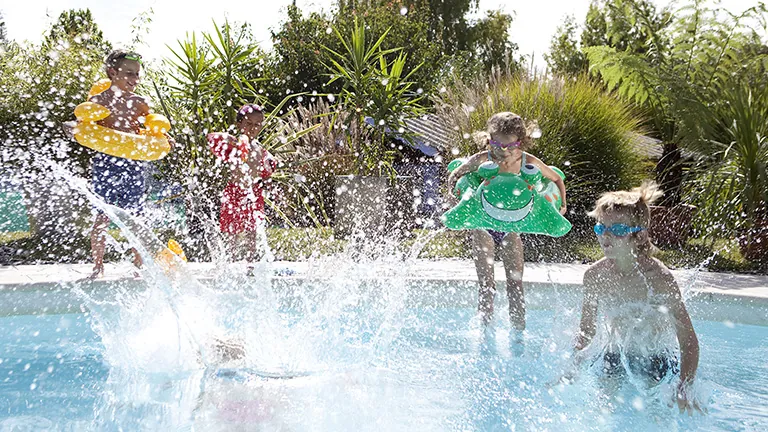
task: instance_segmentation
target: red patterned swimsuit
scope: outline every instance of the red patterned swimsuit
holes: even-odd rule
[[[264,221],[264,181],[270,177],[276,168],[277,162],[267,151],[263,149],[258,171],[258,178],[254,179],[251,187],[247,187],[238,181],[230,181],[223,191],[220,215],[220,229],[222,233],[235,234],[256,231],[259,221]],[[207,138],[213,152],[217,157],[230,165],[234,171],[242,168],[249,154],[250,143],[247,137],[243,135],[232,145],[228,134],[220,133],[210,133]]]

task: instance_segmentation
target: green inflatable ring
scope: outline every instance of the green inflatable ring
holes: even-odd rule
[[[569,232],[572,224],[559,213],[562,201],[559,190],[556,184],[543,176],[540,170],[532,164],[525,164],[521,169],[520,174],[500,173],[498,165],[489,161],[482,164],[477,171],[465,175],[458,180],[454,192],[460,202],[444,214],[441,219],[445,226],[454,230],[477,229],[488,229],[505,232],[540,234],[559,237]],[[453,171],[466,161],[458,159],[449,163],[449,170]],[[551,167],[564,181],[565,175],[561,170],[555,167]]]

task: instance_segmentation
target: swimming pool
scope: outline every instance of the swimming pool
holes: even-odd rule
[[[247,293],[243,284],[263,285],[265,280],[241,281],[236,290],[216,292],[217,309],[229,311],[216,325],[196,306],[185,307],[179,298],[175,313],[169,313],[149,282],[68,287],[57,292],[42,287],[4,294],[22,304],[47,304],[49,314],[27,315],[33,311],[16,309],[15,314],[0,318],[0,430],[365,430],[480,430],[766,430],[768,426],[768,366],[764,360],[768,343],[768,327],[740,323],[738,317],[766,310],[749,308],[738,314],[739,302],[719,305],[698,298],[690,308],[701,345],[699,376],[710,396],[709,415],[688,418],[667,407],[664,397],[646,395],[627,385],[612,394],[605,393],[588,374],[573,386],[548,386],[561,364],[578,318],[578,294],[571,288],[533,289],[529,296],[528,331],[522,352],[509,341],[503,296],[499,296],[495,332],[485,337],[475,324],[473,284],[441,284],[350,281],[342,290],[336,282],[274,280],[272,289]],[[248,351],[248,360],[205,366],[186,348],[184,325],[205,327],[222,324],[242,336]],[[70,312],[80,308],[70,292],[71,287],[88,297],[89,312]],[[712,320],[722,305],[732,320]]]

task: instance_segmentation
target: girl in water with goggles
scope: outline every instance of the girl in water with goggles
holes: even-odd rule
[[[453,191],[456,183],[465,174],[476,171],[483,162],[490,161],[497,163],[501,172],[519,174],[526,165],[532,165],[538,168],[543,176],[551,180],[558,186],[562,198],[561,215],[566,213],[566,196],[564,183],[560,176],[546,164],[526,151],[540,134],[536,122],[526,122],[519,115],[509,112],[501,112],[492,116],[487,123],[487,131],[475,133],[475,138],[481,146],[488,149],[470,157],[467,162],[451,172],[447,182],[449,191]],[[479,282],[479,297],[478,310],[482,323],[486,325],[492,321],[496,288],[494,277],[494,265],[496,246],[500,246],[499,254],[504,264],[509,304],[509,319],[519,342],[525,327],[525,311],[524,294],[522,281],[524,260],[523,255],[523,245],[519,235],[513,232],[507,233],[488,230],[472,230],[473,255]],[[449,193],[448,201],[451,206],[456,205],[456,198]]]
[[[584,276],[583,283],[584,289],[580,330],[575,343],[576,365],[586,360],[601,367],[604,377],[634,375],[633,383],[644,382],[652,388],[662,381],[676,382],[675,400],[681,411],[701,410],[690,389],[696,374],[699,358],[698,340],[677,284],[670,270],[660,261],[652,256],[654,248],[647,233],[651,222],[649,205],[662,195],[654,182],[644,182],[640,187],[627,191],[608,192],[599,198],[593,211],[589,213],[597,222],[594,229],[605,257],[589,267]],[[566,382],[574,378],[572,371],[564,377]],[[677,356],[674,338],[679,346],[679,362]]]

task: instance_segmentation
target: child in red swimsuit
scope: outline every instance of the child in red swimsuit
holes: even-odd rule
[[[238,238],[242,233],[246,244],[246,261],[254,262],[258,248],[258,226],[264,223],[264,181],[270,177],[276,168],[278,162],[260,144],[256,139],[262,128],[264,117],[263,109],[254,103],[242,106],[237,114],[236,123],[241,135],[237,138],[226,133],[210,133],[207,137],[212,150],[217,157],[229,165],[231,172],[229,181],[223,192],[220,216],[220,231],[229,236],[231,251],[239,251]]]

